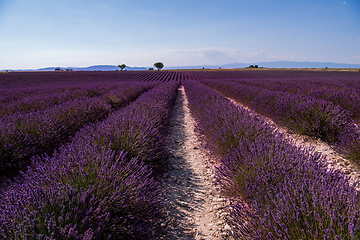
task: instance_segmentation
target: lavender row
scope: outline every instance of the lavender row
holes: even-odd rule
[[[62,86],[51,87],[20,90],[8,90],[7,94],[2,93],[0,109],[0,116],[13,114],[19,112],[25,113],[26,112],[44,110],[51,107],[65,103],[70,100],[86,97],[102,97],[111,104],[114,102],[117,107],[119,101],[119,95],[123,95],[128,91],[124,91],[128,88],[134,88],[137,84],[125,82],[121,83],[109,83],[104,85],[92,84],[84,86],[80,85],[71,86],[71,88]],[[147,83],[151,85],[155,85],[155,83]],[[137,85],[146,85],[145,83],[139,84]]]
[[[113,88],[98,94],[100,98],[104,99],[106,102],[110,104],[113,110],[117,110],[122,107],[126,106],[129,103],[133,101],[139,96],[139,92],[143,92],[153,88],[154,87],[161,83],[159,82],[147,82],[143,83],[137,82],[132,83],[126,82],[124,83],[116,84],[116,85],[111,88]]]
[[[211,151],[221,157],[221,161],[217,171],[217,177],[226,196],[231,199],[230,214],[228,220],[236,237],[245,239],[358,239],[360,235],[360,197],[354,186],[349,184],[344,174],[327,168],[323,157],[309,149],[303,149],[286,140],[283,135],[268,125],[264,119],[236,106],[219,93],[195,81],[189,81],[184,84],[192,114],[198,123],[197,130],[204,135],[206,142]]]
[[[294,94],[278,91],[272,91],[254,86],[249,86],[241,84],[237,82],[219,81],[204,81],[204,84],[210,86],[233,99],[251,108],[259,113],[269,117],[279,124],[287,127],[298,133],[321,139],[326,142],[332,145],[340,152],[344,154],[358,164],[360,164],[360,132],[355,122],[350,116],[348,112],[339,106],[327,101],[314,98],[298,94]]]
[[[118,74],[125,79],[131,80],[134,81],[159,81],[163,82],[172,81],[185,81],[189,79],[196,78],[196,74],[193,73],[196,71],[176,71],[170,70],[166,71],[162,70],[164,71],[146,71],[122,72]]]
[[[33,158],[33,167],[24,174],[21,182],[12,185],[2,194],[0,202],[0,236],[6,239],[145,239],[151,238],[159,216],[161,205],[161,190],[158,182],[154,180],[152,166],[158,166],[150,161],[164,161],[165,152],[164,143],[164,129],[174,101],[178,84],[173,82],[161,84],[140,96],[136,101],[116,112],[102,122],[91,124],[78,132],[71,143],[63,147],[51,157],[46,156]],[[127,149],[128,153],[123,150]]]
[[[133,100],[138,96],[149,88],[153,87],[153,84],[143,86],[138,84],[134,84],[124,88],[111,92],[103,98],[99,97],[86,97],[70,100],[64,103],[42,111],[29,112],[24,114],[20,112],[2,117],[0,124],[0,175],[6,174],[10,176],[29,164],[29,158],[35,154],[49,153],[63,144],[85,124],[99,120],[107,116],[111,111],[112,106],[120,107]]]
[[[55,99],[57,94],[64,94],[65,99],[69,94],[69,100],[78,95],[83,96],[92,95],[92,91],[95,90],[97,93],[103,85],[99,85],[99,83],[92,83],[88,84],[84,83],[85,84],[65,85],[39,86],[35,87],[10,88],[2,89],[0,98],[1,108],[8,104],[12,104],[19,101],[24,101],[25,103],[35,98],[46,97],[44,98],[50,97],[54,95]]]
[[[0,74],[0,89],[3,91],[25,88],[38,88],[60,86],[69,86],[83,84],[88,85],[101,83],[107,85],[116,82],[130,82],[141,81],[139,82],[158,81],[164,82],[171,81],[179,81],[183,79],[189,78],[189,72],[185,71],[170,71],[164,70],[162,71],[85,71],[61,72],[14,72],[6,74]]]
[[[359,108],[360,100],[360,76],[359,72],[311,71],[294,71],[260,70],[253,71],[239,70],[205,71],[201,72],[202,79],[227,80],[241,83],[241,84],[254,86],[271,90],[272,91],[279,91],[300,94],[317,98],[332,102],[333,104],[338,105],[348,111],[350,115],[355,121],[359,122],[360,118],[360,112]]]
[[[3,97],[2,102],[0,109],[0,116],[8,115],[13,114],[17,112],[24,112],[36,111],[46,109],[58,104],[66,102],[70,100],[88,96],[87,92],[82,89],[72,89],[69,91],[63,91],[59,92],[53,89],[49,91],[45,91],[41,89],[35,89],[33,94],[25,95],[21,96],[22,92],[13,92]]]
[[[317,99],[322,99],[331,102],[336,105],[338,105],[348,111],[351,117],[358,122],[360,121],[360,85],[358,79],[351,79],[353,78],[345,79],[319,78],[305,78],[295,79],[287,78],[283,79],[273,78],[267,79],[243,79],[233,80],[234,82],[238,82],[245,85],[249,85],[267,89],[274,91],[278,91],[285,92],[313,97]]]
[[[101,72],[99,71],[76,71],[72,72],[14,72],[7,74],[0,74],[0,86],[1,90],[11,90],[25,88],[37,88],[61,86],[85,85],[98,84],[105,85],[114,83],[115,82],[132,82],[136,80],[131,77],[137,74],[138,71],[129,71],[125,72],[106,71]],[[144,81],[144,79],[139,79],[138,81]]]
[[[176,96],[177,82],[170,82],[168,83],[163,83],[148,93],[141,95],[137,100],[126,107],[110,115],[107,119],[100,123],[89,124],[76,134],[73,141],[82,141],[86,138],[94,144],[107,146],[112,150],[125,150],[130,157],[138,157],[141,159],[155,171],[161,170],[167,155],[164,146],[164,133],[173,102]]]

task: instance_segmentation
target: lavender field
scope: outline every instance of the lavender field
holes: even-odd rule
[[[360,72],[249,70],[185,70],[179,71],[58,72],[13,72],[0,74],[0,239],[163,239],[168,236],[162,223],[166,217],[163,210],[167,202],[163,185],[168,169],[170,155],[166,141],[179,86],[184,86],[191,115],[194,119],[196,133],[202,141],[202,147],[215,158],[213,166],[222,197],[227,200],[226,213],[221,216],[229,227],[223,235],[210,238],[251,239],[360,239],[360,199],[358,182],[350,183],[347,173],[330,168],[326,157],[312,148],[296,145],[265,119],[270,119],[290,132],[323,142],[354,165],[354,172],[360,168]],[[194,234],[187,239],[198,239]],[[239,103],[241,107],[235,105],[232,101]]]

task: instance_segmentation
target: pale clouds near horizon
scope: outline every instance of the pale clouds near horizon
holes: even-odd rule
[[[3,49],[0,53],[0,69],[15,69],[38,68],[50,66],[76,67],[107,64],[115,65],[123,62],[130,66],[152,66],[153,62],[163,61],[166,66],[197,65],[221,65],[231,63],[244,63],[274,61],[321,61],[360,64],[360,59],[356,57],[360,54],[360,0],[305,0],[299,1],[279,0],[275,1],[263,0],[254,1],[236,0],[225,0],[220,3],[214,0],[188,0],[176,1],[160,0],[155,3],[144,0],[123,1],[119,0],[86,1],[80,0],[63,0],[61,4],[54,0],[0,0],[0,45]]]

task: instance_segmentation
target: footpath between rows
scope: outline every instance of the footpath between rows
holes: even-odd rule
[[[165,204],[164,215],[166,216],[161,225],[164,231],[160,239],[221,239],[229,235],[230,226],[226,224],[224,218],[226,215],[225,206],[228,205],[225,198],[222,198],[219,194],[219,187],[216,185],[214,173],[216,161],[206,151],[202,146],[201,141],[195,132],[195,122],[190,113],[184,87],[179,87],[177,96],[170,124],[170,131],[168,139],[168,148],[170,155],[168,168],[163,177],[163,183]]]

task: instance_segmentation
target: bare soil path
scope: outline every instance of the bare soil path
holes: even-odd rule
[[[214,180],[214,159],[202,148],[201,143],[194,130],[195,126],[195,121],[191,116],[188,107],[188,103],[185,92],[183,87],[179,87],[178,93],[172,117],[170,121],[170,133],[168,139],[168,146],[170,157],[168,170],[164,175],[163,182],[165,205],[164,213],[166,217],[161,224],[164,231],[160,239],[218,239],[227,238],[230,227],[224,222],[226,199],[219,196],[219,189]]]

